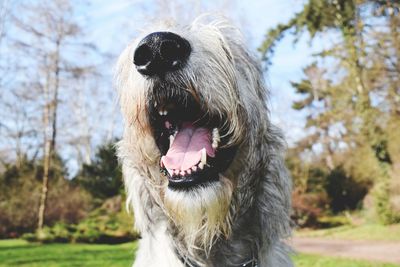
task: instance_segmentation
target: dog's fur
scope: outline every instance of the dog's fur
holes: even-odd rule
[[[282,156],[283,140],[279,130],[271,124],[266,103],[268,93],[264,85],[260,65],[248,51],[239,31],[224,21],[203,22],[196,20],[189,26],[183,27],[170,22],[158,25],[146,31],[124,50],[118,61],[116,73],[116,86],[119,90],[121,107],[125,122],[124,135],[118,146],[123,169],[128,205],[133,207],[136,226],[142,235],[134,267],[227,266],[241,266],[251,260],[260,267],[292,266],[288,249],[282,241],[290,235],[290,221],[289,217],[291,184]],[[132,63],[133,53],[139,42],[145,35],[157,31],[168,31],[176,33],[189,41],[193,50],[185,68],[169,75],[168,82],[183,85],[190,94],[197,96],[201,105],[209,114],[227,119],[224,125],[229,136],[226,146],[237,146],[238,150],[229,168],[220,175],[219,181],[209,186],[196,188],[189,191],[175,191],[168,188],[168,181],[159,168],[160,154],[149,126],[148,99],[153,92],[154,82],[139,74]]]

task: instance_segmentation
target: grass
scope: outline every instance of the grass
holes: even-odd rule
[[[316,230],[301,230],[296,232],[294,236],[305,237],[324,237],[336,239],[357,240],[389,241],[400,241],[400,224],[386,226],[375,224],[365,224],[367,225],[355,226],[343,226],[326,229]]]
[[[340,258],[322,256],[314,255],[303,254],[293,257],[296,267],[399,267],[399,265],[391,264],[379,263],[357,260],[355,260]]]
[[[22,240],[0,240],[0,266],[20,266],[33,267],[46,266],[69,267],[94,266],[99,267],[103,266],[118,267],[128,267],[132,265],[134,252],[137,245],[136,243],[127,243],[120,245],[101,245],[79,244],[50,244],[44,245],[28,243]]]
[[[137,243],[128,243],[120,245],[100,245],[78,244],[48,244],[44,245],[28,243],[22,240],[0,240],[0,266],[13,266],[36,267],[42,266],[73,267],[87,267],[91,266],[102,267],[131,267],[133,260],[135,251],[137,247]],[[334,258],[330,257],[300,254],[294,257],[295,266],[300,267],[395,267],[400,265],[373,263],[364,261]]]

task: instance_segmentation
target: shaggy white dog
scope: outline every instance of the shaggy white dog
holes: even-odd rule
[[[138,267],[229,266],[250,266],[269,267],[292,266],[287,249],[282,240],[290,235],[290,179],[284,166],[282,153],[283,141],[280,133],[271,123],[268,116],[267,95],[259,64],[247,49],[239,31],[224,21],[205,23],[198,20],[186,27],[172,23],[160,24],[148,30],[124,50],[118,61],[116,79],[125,124],[123,140],[119,144],[119,156],[122,162],[128,204],[133,207],[136,226],[142,234],[134,266]]]

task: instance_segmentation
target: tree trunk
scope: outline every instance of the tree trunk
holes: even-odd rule
[[[53,94],[50,102],[50,96],[49,87],[45,85],[45,94],[47,102],[44,108],[44,123],[45,127],[44,140],[44,151],[43,168],[42,189],[38,214],[38,228],[39,238],[44,235],[42,231],[44,224],[47,198],[48,194],[49,176],[51,166],[51,162],[54,155],[55,147],[56,143],[57,127],[58,96],[59,88],[59,78],[60,68],[59,64],[60,42],[60,38],[56,43],[56,47],[54,63],[54,77]],[[49,79],[47,84],[51,84],[51,79]],[[47,71],[51,73],[53,72],[51,69]],[[47,75],[50,77],[51,75]]]
[[[48,190],[49,172],[51,164],[51,152],[52,142],[50,138],[51,134],[50,119],[50,110],[51,106],[49,102],[49,87],[46,85],[44,88],[44,94],[46,99],[46,103],[44,107],[43,117],[44,129],[44,141],[43,170],[42,185],[42,189],[40,197],[40,201],[38,215],[38,232],[40,238],[43,234],[42,230],[44,225],[46,205]],[[47,75],[47,81],[50,81],[49,75]]]

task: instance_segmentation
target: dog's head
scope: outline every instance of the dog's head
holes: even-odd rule
[[[195,22],[191,25],[184,27],[169,25],[150,30],[138,38],[124,51],[119,60],[117,71],[117,86],[119,90],[122,109],[126,124],[124,138],[130,141],[122,145],[135,147],[132,151],[138,166],[147,166],[148,171],[143,171],[143,175],[161,185],[158,189],[169,216],[179,225],[188,228],[186,233],[208,232],[209,237],[202,236],[205,244],[220,232],[229,233],[229,211],[232,194],[240,183],[238,176],[240,172],[248,171],[248,162],[255,137],[258,133],[259,125],[265,123],[267,110],[265,104],[266,93],[263,87],[260,68],[249,54],[238,30],[224,22],[207,23]],[[154,169],[162,171],[157,174]]]

